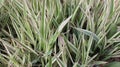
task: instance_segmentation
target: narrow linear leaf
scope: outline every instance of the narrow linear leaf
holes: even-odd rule
[[[66,20],[61,23],[58,28],[54,35],[51,37],[49,44],[53,44],[56,40],[62,30],[65,26],[70,20],[72,16],[69,16]]]
[[[90,31],[84,29],[78,28],[73,28],[80,32],[86,35],[91,36],[92,36],[95,41],[99,41],[99,40],[98,36],[94,33]]]

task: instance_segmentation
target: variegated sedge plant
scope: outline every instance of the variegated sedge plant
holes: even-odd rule
[[[90,67],[98,65],[107,63],[109,58],[120,57],[120,42],[119,44],[120,32],[116,30],[119,25],[120,21],[120,7],[119,2],[116,7],[116,0],[102,0],[104,1],[98,0],[1,0],[2,5],[0,5],[0,22],[1,28],[0,43],[1,47],[0,51],[0,65],[6,67],[11,67],[9,66],[16,67],[36,67],[34,66],[43,67]]]

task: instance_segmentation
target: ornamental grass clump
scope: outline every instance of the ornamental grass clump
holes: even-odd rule
[[[120,22],[120,7],[119,0],[66,0],[15,0],[1,0],[0,3],[0,35],[0,65],[5,67],[9,66],[16,67],[87,67],[100,66],[105,64],[109,62],[108,60],[111,60],[111,58],[119,58],[120,56],[120,31],[118,31],[118,29]]]

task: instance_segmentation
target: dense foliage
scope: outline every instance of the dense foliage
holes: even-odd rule
[[[119,29],[120,21],[120,0],[0,0],[0,60],[1,66],[6,67],[59,67],[87,67],[100,66],[100,65],[108,63],[111,58],[119,58],[120,56],[120,33]]]

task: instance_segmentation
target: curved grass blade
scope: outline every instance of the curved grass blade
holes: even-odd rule
[[[90,31],[84,29],[78,28],[73,28],[80,32],[86,35],[91,36],[92,36],[95,41],[99,41],[99,40],[98,36],[94,33]]]
[[[61,32],[62,30],[65,26],[70,20],[72,16],[69,16],[66,20],[61,23],[58,28],[54,35],[51,37],[49,44],[53,44],[54,43]]]

